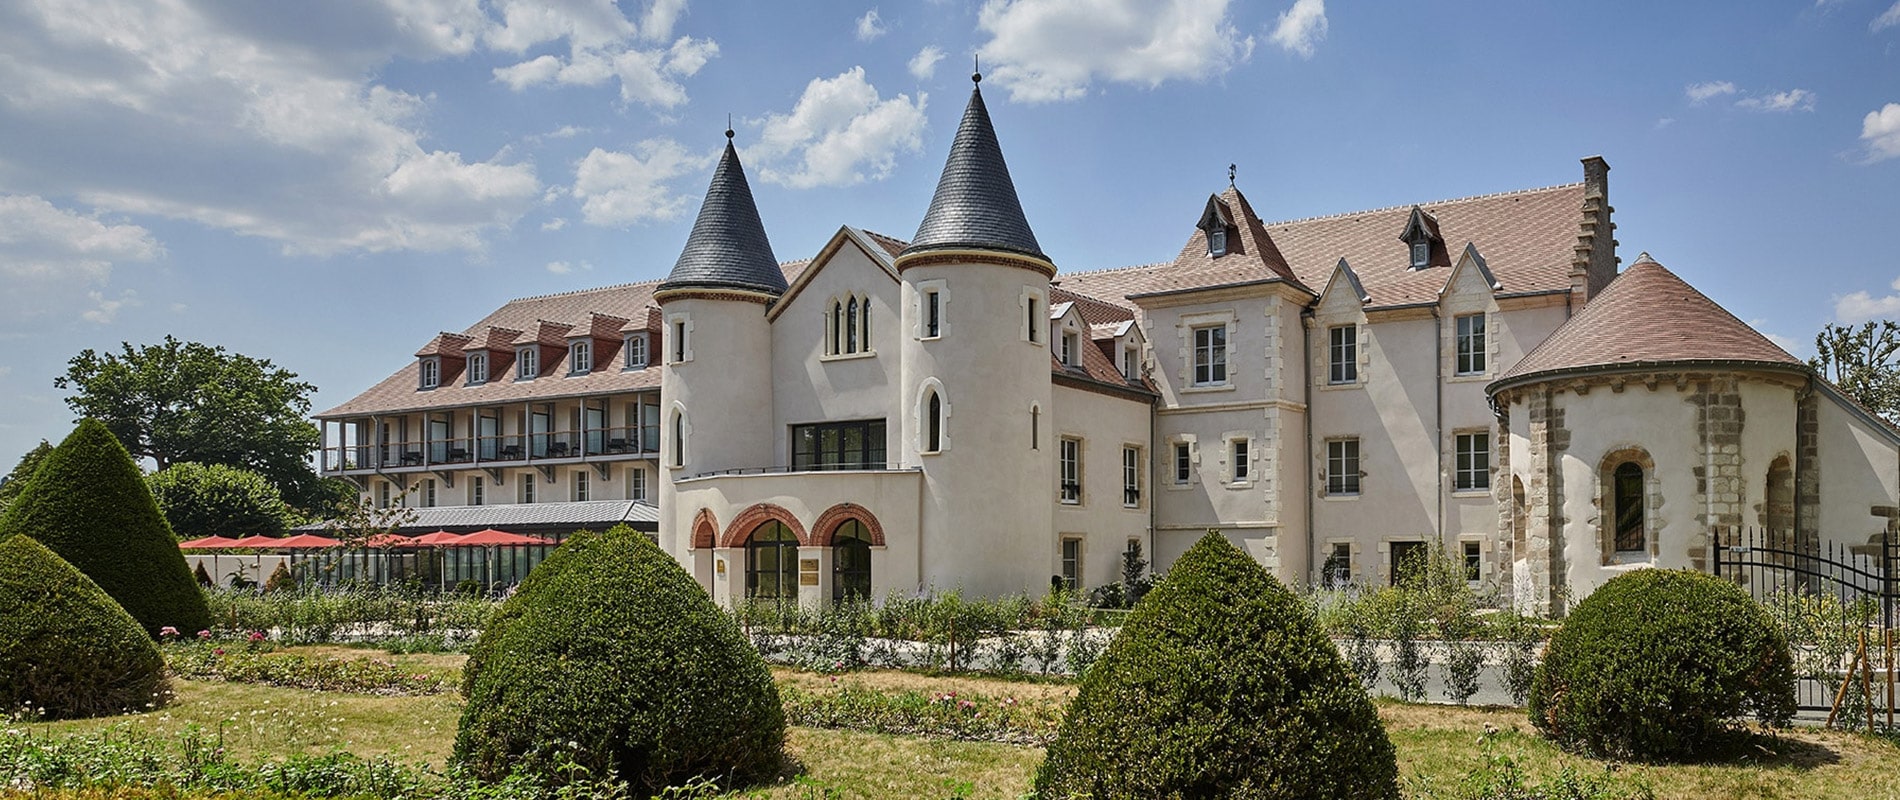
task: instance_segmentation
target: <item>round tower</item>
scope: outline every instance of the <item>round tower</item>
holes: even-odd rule
[[[983,100],[978,75],[931,204],[910,245],[895,261],[902,281],[904,339],[900,391],[903,464],[921,468],[925,479],[919,530],[924,583],[940,589],[960,588],[981,595],[1045,591],[1057,562],[1053,520],[1052,356],[1049,345],[1048,300],[1055,265],[1043,254],[1025,218]]]
[[[694,509],[676,503],[677,481],[724,470],[764,467],[774,463],[774,432],[772,423],[771,338],[766,309],[788,289],[771,248],[728,129],[727,143],[684,249],[668,277],[657,288],[653,297],[662,310],[661,365],[660,545],[691,568],[703,585],[711,586],[713,562],[710,547],[691,552]]]

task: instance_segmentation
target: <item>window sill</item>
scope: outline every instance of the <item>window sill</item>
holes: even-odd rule
[[[1179,491],[1188,490],[1194,488],[1195,484],[1191,482],[1189,483],[1178,483],[1168,484],[1165,488],[1169,491]]]
[[[565,377],[570,378],[585,377],[593,374],[593,370],[587,371],[572,371],[566,374]]]
[[[875,357],[877,351],[871,350],[852,353],[821,355],[820,362],[845,361]]]
[[[1446,383],[1465,383],[1484,382],[1490,380],[1492,376],[1487,372],[1480,373],[1460,374],[1451,375],[1446,378]]]
[[[1317,387],[1323,391],[1332,391],[1362,389],[1365,384],[1360,381],[1345,383],[1327,383]]]
[[[1180,391],[1184,394],[1201,393],[1228,392],[1237,391],[1237,386],[1231,383],[1196,385],[1187,386]]]
[[[623,368],[621,372],[626,372],[641,371],[647,368],[648,364],[631,365]]]
[[[1252,488],[1254,484],[1253,480],[1232,481],[1225,483],[1225,487],[1231,490],[1239,490]]]
[[[1486,498],[1490,497],[1491,491],[1489,487],[1477,487],[1479,488],[1457,489],[1453,489],[1452,496],[1455,498]]]
[[[1337,502],[1356,501],[1360,499],[1363,495],[1356,493],[1349,494],[1343,493],[1329,493],[1322,496],[1322,500],[1328,502]]]

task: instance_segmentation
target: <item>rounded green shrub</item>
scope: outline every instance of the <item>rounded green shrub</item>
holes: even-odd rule
[[[0,538],[22,535],[34,538],[93,580],[153,636],[164,626],[192,632],[210,627],[207,606],[173,534],[128,452],[102,423],[88,418],[45,458],[30,482],[0,518]]]
[[[238,538],[255,535],[277,536],[285,532],[292,516],[277,487],[261,474],[227,465],[180,462],[144,477],[162,513],[179,539],[188,540],[217,535]]]
[[[118,714],[165,700],[165,665],[160,652],[135,620],[93,581],[40,543],[22,535],[0,541],[0,715],[27,710],[53,719]]]
[[[1139,602],[1100,660],[1087,671],[1037,777],[1036,788],[1042,798],[1394,798],[1399,796],[1394,750],[1367,694],[1298,598],[1217,532],[1207,534],[1172,566],[1165,580]]]
[[[455,745],[455,760],[487,780],[522,771],[550,783],[614,774],[646,792],[700,778],[740,783],[772,775],[780,765],[785,725],[780,699],[764,661],[704,590],[672,559],[640,533],[622,525],[603,534],[578,532],[532,571],[472,645],[464,673],[465,706]]]
[[[1705,574],[1682,570],[1643,569],[1612,578],[1579,604],[1551,640],[1535,676],[1529,700],[1529,719],[1545,736],[1564,748],[1600,756],[1647,761],[1695,758],[1720,743],[1745,713],[1773,726],[1786,725],[1796,708],[1793,665],[1788,643],[1760,606],[1734,584]]]

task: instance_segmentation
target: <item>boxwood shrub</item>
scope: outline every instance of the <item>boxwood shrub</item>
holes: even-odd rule
[[[1528,709],[1531,722],[1551,740],[1564,748],[1600,756],[1647,761],[1693,759],[1720,745],[1743,715],[1752,714],[1768,725],[1785,725],[1796,709],[1794,678],[1789,645],[1758,603],[1733,584],[1705,574],[1683,570],[1642,569],[1613,578],[1581,602],[1553,637],[1533,682]]]
[[[705,591],[671,558],[640,533],[621,526],[602,534],[578,532],[530,573],[473,644],[464,673],[465,706],[455,745],[455,760],[487,780],[525,771],[553,784],[612,773],[646,792],[704,777],[737,784],[775,774],[780,764],[785,722],[780,700],[767,666],[730,619],[716,608]]]
[[[206,603],[168,525],[133,460],[104,424],[88,418],[45,458],[32,479],[0,519],[0,539],[21,534],[34,538],[93,580],[153,636],[164,626],[192,632],[210,627]]]
[[[54,719],[114,714],[162,703],[165,698],[165,665],[159,651],[135,620],[94,582],[40,543],[22,535],[0,541],[0,716],[18,712]]]
[[[1102,657],[1086,674],[1039,772],[1035,787],[1042,798],[1398,798],[1396,756],[1366,692],[1298,598],[1217,532],[1210,532],[1175,563],[1162,583],[1140,601]]]

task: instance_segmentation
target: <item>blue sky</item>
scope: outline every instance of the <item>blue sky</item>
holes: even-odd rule
[[[971,55],[982,54],[986,95],[1032,226],[1061,269],[1095,269],[1171,259],[1231,162],[1257,212],[1275,221],[1576,181],[1583,155],[1607,157],[1624,263],[1644,250],[1804,357],[1821,325],[1900,314],[1900,0],[1693,4],[1641,2],[1324,4],[1318,0],[1016,0],[855,3],[437,0],[300,3],[13,0],[0,5],[0,402],[0,462],[68,430],[72,419],[52,381],[77,351],[176,335],[271,359],[319,385],[318,409],[343,401],[393,371],[437,330],[460,330],[509,298],[662,277],[679,253],[730,115],[778,258],[807,258],[843,223],[908,238],[926,206],[969,87]]]

